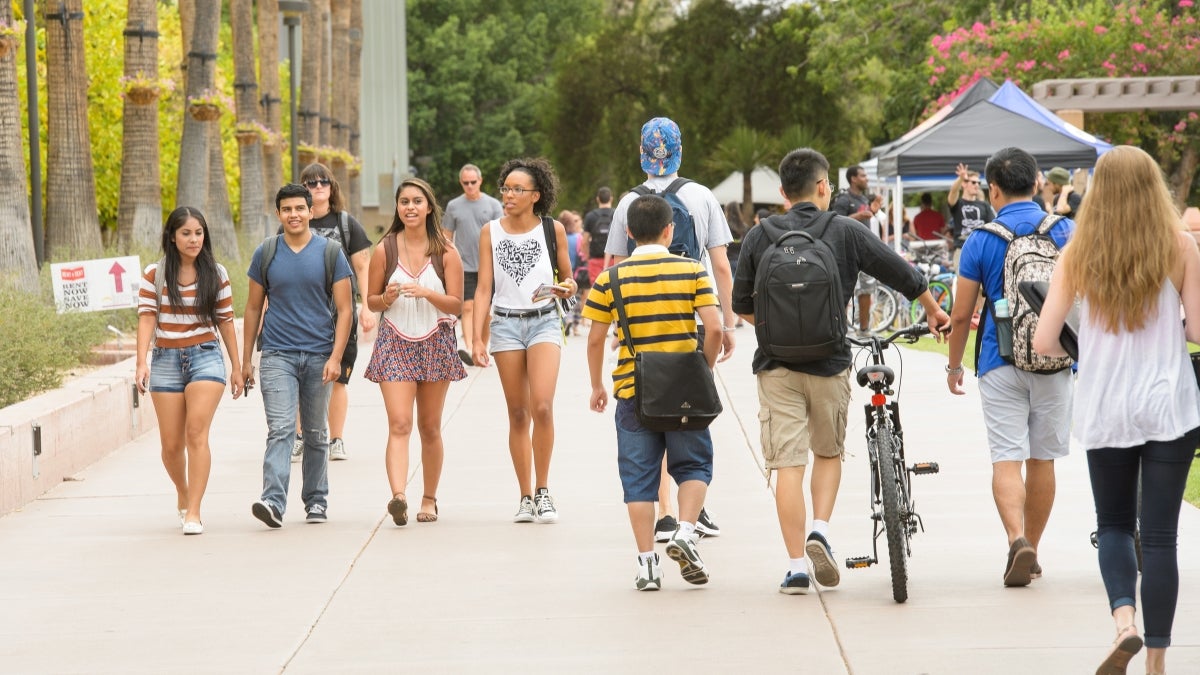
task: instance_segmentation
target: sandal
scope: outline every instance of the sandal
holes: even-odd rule
[[[419,511],[416,517],[417,522],[429,523],[438,521],[438,513],[437,500],[435,497],[423,496],[422,500],[428,500],[433,502],[434,509],[433,513],[423,511]]]
[[[407,524],[408,520],[407,510],[408,506],[405,498],[404,493],[396,493],[388,503],[387,508],[388,513],[392,516],[394,523],[398,526],[403,526]]]
[[[1136,625],[1132,623],[1119,629],[1118,634],[1113,647],[1104,661],[1096,671],[1096,675],[1123,675],[1129,662],[1133,657],[1143,647],[1143,639],[1137,635]]]

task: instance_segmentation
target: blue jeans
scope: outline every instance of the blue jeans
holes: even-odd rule
[[[1150,648],[1169,647],[1178,594],[1177,532],[1182,500],[1191,463],[1200,435],[1200,429],[1193,429],[1182,437],[1171,441],[1151,442],[1131,448],[1089,449],[1087,456],[1096,511],[1099,566],[1111,608],[1135,605],[1135,589],[1138,575],[1134,543],[1134,530],[1140,525],[1142,556],[1142,594],[1145,645]],[[1139,469],[1141,478],[1140,515],[1138,487]]]
[[[281,515],[285,512],[291,468],[290,455],[295,435],[297,408],[303,422],[304,450],[302,468],[303,486],[302,497],[306,510],[317,505],[327,507],[328,484],[327,471],[328,460],[327,411],[331,385],[322,382],[323,367],[330,356],[304,352],[263,350],[260,365],[260,381],[268,427],[268,436],[263,468],[263,488],[262,499],[276,507]]]

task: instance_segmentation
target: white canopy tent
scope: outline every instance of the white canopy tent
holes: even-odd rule
[[[780,191],[781,180],[777,172],[765,166],[760,166],[751,173],[752,195],[752,202],[756,204],[763,204],[782,205],[784,201]],[[711,190],[718,202],[723,205],[732,202],[740,203],[743,199],[743,172],[735,171]]]

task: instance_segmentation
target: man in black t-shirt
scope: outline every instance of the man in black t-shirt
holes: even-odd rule
[[[978,227],[995,219],[995,213],[990,204],[982,197],[980,187],[980,174],[976,171],[970,171],[967,165],[959,163],[956,168],[957,176],[949,191],[947,199],[952,219],[951,230],[954,237],[955,257],[955,265],[957,266],[958,251],[969,234]]]
[[[597,191],[596,200],[598,207],[587,214],[584,219],[583,246],[587,250],[589,282],[597,278],[600,272],[604,270],[605,248],[609,236],[614,210],[612,206],[613,200],[613,194],[611,189],[607,187],[602,187]]]

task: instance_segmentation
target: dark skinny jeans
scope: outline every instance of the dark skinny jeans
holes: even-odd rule
[[[1162,442],[1152,441],[1132,448],[1105,448],[1088,450],[1087,457],[1097,517],[1099,565],[1111,609],[1127,605],[1135,607],[1135,591],[1138,573],[1134,543],[1135,528],[1140,525],[1142,556],[1142,598],[1145,645],[1149,648],[1169,647],[1179,588],[1177,552],[1177,532],[1182,500],[1191,463],[1200,438],[1200,427],[1178,439]],[[1142,484],[1140,519],[1138,511],[1138,485],[1139,467]]]

